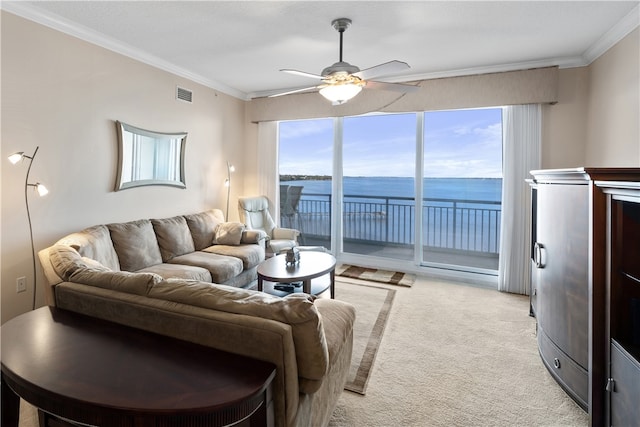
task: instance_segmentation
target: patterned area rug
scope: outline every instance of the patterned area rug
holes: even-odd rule
[[[387,284],[411,287],[415,281],[415,276],[411,274],[361,267],[345,264],[336,267],[336,275],[346,277],[363,280],[373,281]]]
[[[351,303],[356,309],[356,322],[354,326],[354,339],[352,359],[345,389],[350,391],[364,395],[387,322],[395,295],[397,290],[380,287],[373,284],[362,284],[348,282],[344,279],[338,279],[336,283],[336,299]]]

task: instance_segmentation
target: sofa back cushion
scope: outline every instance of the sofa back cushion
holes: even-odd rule
[[[134,272],[143,268],[162,263],[162,258],[154,230],[150,220],[145,219],[126,223],[107,224],[110,233],[114,248],[120,261],[120,266],[121,270]]]
[[[172,279],[168,279],[153,285],[148,294],[152,298],[166,300],[204,308],[274,320],[291,325],[299,377],[313,380],[322,380],[327,371],[329,362],[328,349],[321,318],[314,304],[314,297],[304,293],[292,294],[283,298],[260,292],[201,282]]]
[[[97,225],[69,235],[59,240],[55,245],[65,245],[73,248],[78,252],[80,256],[90,258],[97,261],[112,270],[120,270],[120,265],[118,256],[114,248],[108,228],[104,225]]]
[[[196,214],[187,215],[183,216],[186,220],[194,242],[195,250],[202,250],[212,245],[215,237],[215,230],[217,225],[224,222],[224,216],[221,210],[217,209],[214,209]]]
[[[90,260],[87,258],[83,258],[74,247],[63,244],[54,244],[49,250],[49,259],[53,268],[57,275],[65,281],[68,281],[70,277],[76,270],[84,268],[90,268],[89,263],[84,260]],[[104,270],[109,270],[105,266]]]
[[[152,224],[160,250],[162,261],[166,262],[178,256],[193,252],[195,251],[194,242],[185,218],[182,216],[162,219],[151,219]]]
[[[153,273],[134,273],[126,271],[107,271],[97,268],[78,268],[69,276],[69,281],[93,286],[142,296],[146,295],[153,284],[157,283],[163,280],[161,276]]]

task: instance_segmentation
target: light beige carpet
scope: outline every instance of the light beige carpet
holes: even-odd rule
[[[339,276],[356,279],[382,283],[409,287],[412,286],[415,280],[415,275],[401,272],[397,272],[357,266],[345,264],[341,264],[336,269],[336,275]]]
[[[348,302],[355,306],[357,315],[354,327],[354,342],[351,367],[345,389],[357,393],[364,394],[382,337],[385,329],[396,291],[379,286],[365,285],[347,281],[338,277],[336,281],[336,299]]]
[[[368,383],[366,396],[343,391],[329,427],[390,426],[471,426],[475,427],[550,426],[587,427],[589,417],[558,386],[543,366],[537,350],[534,319],[528,316],[528,297],[502,293],[493,290],[428,280],[418,276],[413,288],[392,287],[397,290],[389,318]]]

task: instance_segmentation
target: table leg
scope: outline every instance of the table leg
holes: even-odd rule
[[[303,281],[303,292],[309,294],[311,294],[311,279],[308,279]]]
[[[4,374],[1,377],[1,419],[1,425],[4,427],[18,427],[19,423],[20,401],[19,397],[6,383],[4,379]]]
[[[259,274],[257,284],[257,290],[259,291],[263,291],[263,279]]]
[[[330,271],[330,293],[331,299],[335,299],[335,269],[334,269]]]

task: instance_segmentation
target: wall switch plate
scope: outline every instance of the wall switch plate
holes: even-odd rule
[[[27,291],[26,290],[26,277],[22,276],[24,277],[21,277],[17,278],[16,283],[16,292],[18,293]]]

